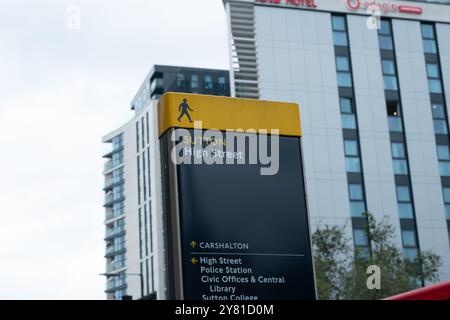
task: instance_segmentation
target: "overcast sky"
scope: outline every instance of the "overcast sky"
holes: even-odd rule
[[[102,136],[130,119],[133,115],[129,108],[130,101],[153,64],[168,64],[199,67],[228,68],[226,21],[222,0],[137,0],[117,1],[95,0],[0,0],[0,167],[2,171],[0,180],[0,299],[104,299],[105,279],[97,274],[104,272],[103,181]],[[76,12],[81,10],[81,24],[78,30]]]

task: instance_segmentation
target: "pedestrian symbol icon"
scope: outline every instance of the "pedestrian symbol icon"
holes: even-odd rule
[[[179,105],[179,109],[180,115],[178,118],[178,121],[179,123],[185,114],[190,122],[191,123],[193,122],[190,116],[189,111],[193,111],[195,110],[191,109],[187,102],[187,99],[183,99],[183,102]]]

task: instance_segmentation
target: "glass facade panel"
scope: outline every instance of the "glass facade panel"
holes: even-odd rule
[[[336,66],[338,71],[350,71],[349,60],[347,57],[339,56],[337,56],[336,59]]]
[[[426,53],[433,54],[437,54],[437,48],[435,40],[429,40],[425,39],[424,41],[423,39],[424,52]]]
[[[398,90],[397,80],[395,76],[385,76],[383,77],[384,81],[384,84],[385,90],[399,91]]]
[[[341,117],[342,127],[345,129],[356,129],[356,122],[355,115],[351,114],[342,114]]]
[[[447,124],[445,120],[434,120],[433,122],[435,133],[436,134],[447,134],[448,132],[447,128]]]
[[[341,87],[352,87],[352,78],[350,73],[346,72],[338,72],[337,74],[337,78],[338,86]]]
[[[417,249],[413,248],[404,248],[403,251],[405,258],[409,260],[414,261],[417,257],[418,254]]]
[[[396,71],[394,61],[390,60],[382,60],[382,66],[383,74],[388,75],[395,75],[396,73]]]
[[[393,42],[391,37],[387,36],[379,36],[379,44],[381,49],[386,50],[393,50]]]
[[[348,156],[359,156],[358,147],[356,140],[345,140],[344,143],[345,151],[345,155]]]
[[[366,246],[368,245],[368,241],[367,236],[364,230],[359,229],[355,229],[353,232],[355,245],[358,246]]]
[[[363,214],[366,210],[365,205],[363,201],[350,201],[350,204],[351,216],[355,218],[359,218],[363,217]]]
[[[404,160],[393,159],[393,166],[394,174],[399,175],[407,175],[408,173],[408,169],[407,162]]]
[[[413,213],[412,204],[410,203],[398,203],[399,217],[402,219],[413,219],[414,217]]]
[[[403,246],[406,247],[416,247],[416,245],[415,232],[411,230],[405,230],[401,232],[403,233],[402,234]]]
[[[388,118],[388,122],[389,130],[393,132],[403,132],[403,128],[401,118],[399,117],[389,116]]]
[[[392,154],[393,158],[399,158],[403,159],[405,158],[405,154],[404,147],[403,143],[393,143],[391,144],[392,150]]]
[[[344,16],[333,16],[332,19],[332,26],[333,30],[338,31],[346,31],[346,27],[345,18]]]
[[[358,184],[349,184],[349,192],[350,200],[363,200],[363,196],[362,185]]]
[[[437,65],[436,64],[432,64],[428,63],[427,66],[427,76],[430,78],[434,78],[439,79],[439,69]]]
[[[445,177],[449,177],[450,175],[450,162],[445,161],[440,161],[439,165],[440,171],[440,175]]]
[[[432,109],[433,118],[436,119],[444,119],[446,118],[444,108],[442,104],[433,104]]]
[[[437,146],[438,158],[440,160],[450,160],[450,156],[449,147],[446,145],[439,145]]]
[[[429,89],[431,93],[442,94],[442,88],[441,81],[437,79],[428,79]]]
[[[352,173],[357,173],[361,172],[361,170],[360,159],[356,157],[352,158],[346,158],[346,168],[347,172]]]
[[[342,113],[346,113],[348,114],[353,113],[352,102],[352,100],[347,98],[340,98],[340,105],[341,111]]]
[[[348,41],[347,34],[343,32],[339,32],[335,31],[333,33],[333,42],[335,46],[348,46]]]
[[[407,186],[397,186],[397,197],[399,202],[410,202],[411,200],[409,187]]]
[[[421,29],[422,27],[422,37],[425,39],[434,39],[434,29],[432,25],[428,24],[422,24]]]

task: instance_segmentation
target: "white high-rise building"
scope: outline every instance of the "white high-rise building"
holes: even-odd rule
[[[396,229],[398,244],[407,256],[414,257],[421,250],[430,250],[442,257],[441,280],[450,280],[450,158],[449,141],[450,73],[450,1],[334,0],[224,0],[229,26],[229,44],[232,68],[230,76],[232,96],[300,103],[308,205],[313,229],[321,224],[346,226],[355,246],[364,252],[370,249],[363,229],[367,220],[360,214],[367,210],[380,220],[385,216]]]
[[[167,292],[163,230],[160,156],[156,112],[157,99],[166,91],[189,92],[225,96],[229,96],[229,71],[181,67],[155,65],[148,75],[131,103],[131,109],[135,111],[135,115],[129,122],[105,136],[103,142],[110,145],[109,150],[103,157],[107,159],[104,170],[105,182],[105,206],[106,280],[106,293],[108,299],[120,299],[124,296],[131,296],[135,299],[165,299]]]

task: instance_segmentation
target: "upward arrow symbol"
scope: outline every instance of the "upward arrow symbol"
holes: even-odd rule
[[[191,241],[191,243],[190,244],[193,249],[196,248],[197,244],[195,241]]]

